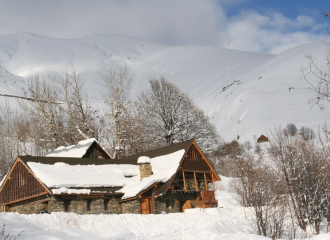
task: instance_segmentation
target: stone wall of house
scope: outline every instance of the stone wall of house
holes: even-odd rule
[[[140,207],[140,203],[139,199],[134,199],[136,200],[132,200],[124,202],[121,203],[122,213],[127,213],[140,214],[141,212]]]
[[[119,196],[107,196],[104,198],[78,198],[77,195],[61,195],[57,196],[46,197],[46,196],[34,198],[10,205],[11,212],[17,212],[27,214],[51,212],[65,212],[65,201],[70,199],[69,212],[72,212],[80,214],[113,214],[128,213],[139,214],[141,213],[140,204],[140,200],[136,199],[120,203],[118,201]],[[164,196],[152,200],[152,210],[154,214],[159,214],[163,212],[170,213],[175,213],[180,211],[180,201],[191,200],[192,209],[196,207],[196,198],[198,197],[198,193],[192,190],[191,192],[169,193]],[[88,202],[90,202],[90,210],[87,209]]]
[[[180,208],[179,201],[191,200],[192,208],[196,208],[196,198],[198,197],[198,193],[196,192],[185,192],[187,193],[181,192],[183,193],[174,193],[176,194],[169,193],[164,196],[155,199],[155,213],[159,214],[163,212],[170,213],[175,213],[180,212]]]
[[[107,209],[109,209],[104,212],[114,214],[122,213],[122,209],[121,205],[118,201],[118,197],[114,197],[110,198],[108,203],[107,204]]]
[[[47,212],[46,206],[46,202],[50,202],[48,201],[52,198],[51,197],[43,196],[35,198],[34,198],[22,201],[17,203],[11,204],[9,205],[11,213],[12,212],[16,212],[24,214],[45,213]]]
[[[80,214],[118,214],[122,212],[121,207],[118,201],[118,196],[108,196],[104,198],[79,198],[76,196],[68,196],[62,195],[64,196],[59,196],[53,197],[49,206],[50,212],[54,212],[65,211],[65,205],[64,207],[65,200],[70,200],[68,211]],[[87,208],[89,203],[89,209]]]
[[[120,203],[118,201],[118,196],[107,196],[104,198],[79,198],[75,195],[61,195],[59,196],[45,197],[40,197],[27,200],[10,205],[11,212],[17,212],[25,214],[32,214],[58,212],[65,212],[65,200],[69,200],[68,212],[72,212],[80,214],[118,214],[122,212]],[[87,208],[88,200],[90,203],[90,209]]]

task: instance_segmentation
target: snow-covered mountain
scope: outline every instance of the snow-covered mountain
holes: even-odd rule
[[[118,35],[96,35],[75,39],[59,39],[46,37],[29,33],[0,36],[0,94],[20,94],[23,81],[32,71],[43,74],[63,73],[74,66],[86,81],[86,88],[93,104],[98,104],[104,102],[100,94],[104,88],[102,77],[110,64],[118,66],[127,66],[136,77],[130,95],[133,100],[142,90],[147,88],[149,77],[156,77],[162,75],[175,84],[192,98],[197,105],[203,109],[217,127],[223,139],[230,141],[240,136],[240,141],[250,140],[254,141],[262,134],[266,134],[276,125],[284,126],[288,123],[295,123],[299,127],[311,127],[315,130],[327,120],[330,104],[326,103],[326,108],[323,112],[317,107],[311,107],[308,102],[315,95],[310,91],[304,89],[308,87],[306,82],[300,79],[300,69],[309,63],[303,54],[308,52],[313,54],[321,66],[326,67],[324,62],[326,45],[322,42],[317,42],[293,48],[277,55],[244,52],[209,46],[170,46],[130,37]],[[2,97],[0,102],[1,106],[6,98]],[[290,91],[292,87],[296,89]]]

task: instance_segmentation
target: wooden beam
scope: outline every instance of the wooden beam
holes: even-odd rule
[[[49,194],[47,193],[49,192],[43,192],[45,193],[38,194],[23,198],[19,199],[14,201],[8,202],[3,203],[3,205],[8,205],[22,201],[23,201],[34,198],[39,197],[45,195]]]
[[[77,195],[77,198],[87,199],[96,198],[104,198],[105,194],[61,194],[59,195],[63,195],[72,196]]]
[[[208,189],[208,185],[206,177],[206,173],[204,173],[204,177],[206,192]]]
[[[198,192],[198,185],[196,177],[196,172],[194,172],[194,175],[195,187]]]
[[[182,172],[183,174],[184,188],[185,191],[187,191],[186,184],[185,176],[184,171]]]
[[[215,173],[212,172],[211,174],[212,178],[213,190],[215,191],[214,177],[213,174]]]

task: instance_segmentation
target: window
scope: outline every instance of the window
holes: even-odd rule
[[[172,199],[167,199],[166,202],[166,209],[171,209],[172,207]]]
[[[191,152],[191,155],[193,159],[197,159],[198,157],[197,150],[196,152],[195,150]]]
[[[43,213],[48,213],[48,205],[49,205],[48,201],[41,202],[44,204],[44,210],[40,211]]]
[[[104,199],[104,210],[109,210],[109,200],[111,199]]]
[[[65,212],[69,212],[70,210],[71,199],[65,199],[64,202],[64,210]]]
[[[22,174],[18,174],[18,179],[17,177],[18,181],[18,187],[20,187],[24,185],[24,179]]]
[[[92,199],[87,199],[87,211],[91,211],[91,207]]]

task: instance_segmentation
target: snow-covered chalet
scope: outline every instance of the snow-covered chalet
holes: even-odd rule
[[[111,159],[104,157],[107,155],[95,141],[87,140],[85,148],[80,147],[80,154],[78,158],[63,156],[59,148],[56,156],[54,152],[45,157],[23,156],[18,156],[11,169],[0,185],[0,193],[1,211],[6,212],[32,213],[73,212],[80,214],[103,214],[136,213],[138,214],[183,212],[185,209],[199,207],[203,208],[214,207],[217,203],[214,196],[214,181],[220,181],[220,178],[194,140],[190,140],[165,147],[145,152],[141,154],[121,159]],[[93,146],[89,151],[97,154],[85,155],[87,147]],[[79,147],[71,147],[63,152],[76,151]]]

